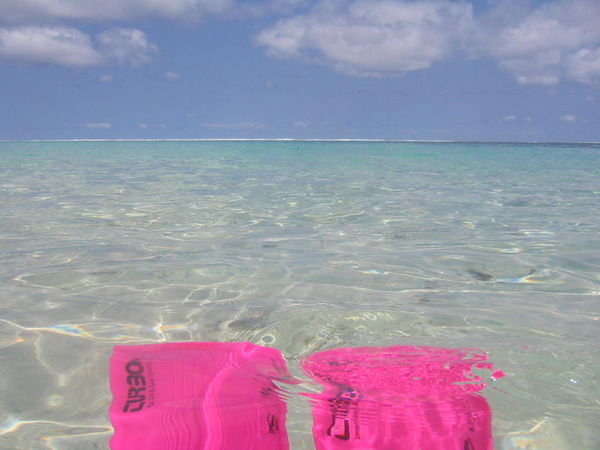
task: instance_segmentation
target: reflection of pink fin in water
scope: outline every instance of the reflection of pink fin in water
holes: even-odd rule
[[[483,379],[471,373],[472,367],[492,369],[483,352],[471,349],[455,349],[398,346],[383,348],[345,348],[326,351],[311,355],[303,361],[303,370],[325,387],[322,394],[306,394],[313,403],[313,431],[316,447],[321,450],[329,449],[488,450],[493,448],[491,429],[491,411],[485,399],[474,393],[486,387]]]
[[[287,449],[289,445],[285,427],[286,405],[273,381],[290,379],[281,353],[277,350],[246,343],[169,343],[137,346],[115,346],[111,361],[110,377],[113,400],[109,413],[116,433],[110,442],[112,450],[251,449]]]

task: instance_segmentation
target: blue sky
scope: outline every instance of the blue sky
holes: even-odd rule
[[[361,138],[557,141],[600,141],[600,0],[473,0],[469,1],[439,0],[103,0],[4,0],[0,1],[0,139],[151,138]]]

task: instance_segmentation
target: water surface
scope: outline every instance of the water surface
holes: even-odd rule
[[[599,394],[600,196],[600,146],[589,145],[329,142],[22,142],[0,144],[0,449],[105,449],[112,432],[108,418],[108,361],[113,345],[184,341],[247,341],[280,349],[294,375],[302,377],[297,361],[311,353],[337,347],[408,345],[481,348],[506,375],[482,392],[491,407],[496,448],[505,449],[599,448],[600,440],[596,431],[600,416]],[[310,404],[304,397],[290,393],[287,429],[293,449],[312,449]]]

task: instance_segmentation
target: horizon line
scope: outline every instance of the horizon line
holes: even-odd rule
[[[254,141],[259,142],[365,142],[396,143],[477,143],[500,144],[578,144],[599,145],[600,141],[527,141],[487,140],[464,140],[442,139],[392,139],[370,138],[158,138],[154,139],[146,138],[63,138],[61,139],[0,139],[0,143],[21,142],[250,142]]]

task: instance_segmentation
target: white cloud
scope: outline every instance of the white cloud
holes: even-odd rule
[[[143,123],[139,123],[138,126],[138,128],[143,129],[165,129],[167,128],[166,125],[162,124],[153,124]]]
[[[567,59],[567,73],[570,78],[576,81],[589,84],[600,84],[600,47],[592,50],[585,48],[578,51],[570,55]],[[598,25],[600,28],[600,21]]]
[[[89,66],[114,63],[124,65],[138,66],[150,61],[153,54],[158,51],[155,45],[150,43],[143,32],[139,30],[118,28],[105,31],[99,34],[94,42],[90,36],[74,28],[64,27],[53,27],[21,26],[23,27],[0,28],[0,58],[32,63],[42,63],[66,66]],[[105,77],[101,82],[110,82]]]
[[[21,23],[26,22],[55,19],[120,20],[154,17],[172,19],[196,19],[208,14],[219,14],[224,13],[232,9],[234,5],[234,0],[103,0],[101,5],[95,0],[1,0],[0,5],[0,21]]]
[[[67,66],[85,66],[99,64],[102,60],[102,56],[93,46],[90,37],[76,29],[64,27],[43,27],[25,26],[13,28],[0,28],[0,58],[37,63],[48,63]]]
[[[575,123],[578,119],[576,115],[570,114],[564,114],[566,115],[562,115],[560,118],[563,122],[570,123]]]
[[[307,123],[303,121],[295,121],[291,124],[295,127],[301,128],[305,128],[307,127]]]
[[[267,127],[263,124],[252,122],[241,122],[239,123],[201,123],[200,125],[207,128],[224,129],[263,129]]]
[[[526,116],[506,115],[508,116],[503,117],[503,121],[508,122],[531,122],[532,118],[528,116],[527,116]]]
[[[266,47],[269,54],[276,57],[305,59],[329,65],[342,72],[357,75],[393,75],[424,68],[451,55],[455,49],[459,47],[473,25],[472,7],[469,3],[443,0],[421,1],[414,2],[381,0],[359,0],[351,2],[326,2],[308,14],[281,20],[273,26],[261,32],[257,37],[257,43]]]
[[[501,68],[512,74],[519,84],[556,85],[564,76],[582,82],[590,82],[598,76],[600,65],[600,53],[582,50],[586,46],[600,43],[600,2],[596,0],[560,0],[543,4],[534,10],[524,13],[522,4],[501,2],[502,14],[513,18],[513,22],[498,19],[499,15],[492,11],[495,21],[481,20],[478,40],[485,43],[480,48],[497,60]]]
[[[98,78],[98,82],[103,83],[112,83],[113,81],[113,76],[111,75],[103,75]]]
[[[210,15],[215,15],[237,17],[256,17],[270,12],[281,13],[289,13],[309,0],[255,0],[251,1],[243,0],[103,0],[100,5],[98,0],[0,0],[0,23],[16,23],[20,24],[52,20],[130,20],[150,18],[157,18],[175,20],[196,21]]]
[[[97,129],[108,129],[112,128],[112,124],[107,122],[95,122],[93,123],[85,123],[84,126],[88,128]]]
[[[182,76],[176,73],[172,72],[166,72],[164,75],[165,79],[169,80],[170,81],[178,81],[182,79]]]
[[[97,37],[99,49],[103,56],[108,61],[115,62],[121,65],[130,65],[136,67],[142,65],[151,61],[153,55],[158,52],[158,48],[153,44],[148,41],[146,34],[142,31],[137,29],[116,28],[100,33]]]

